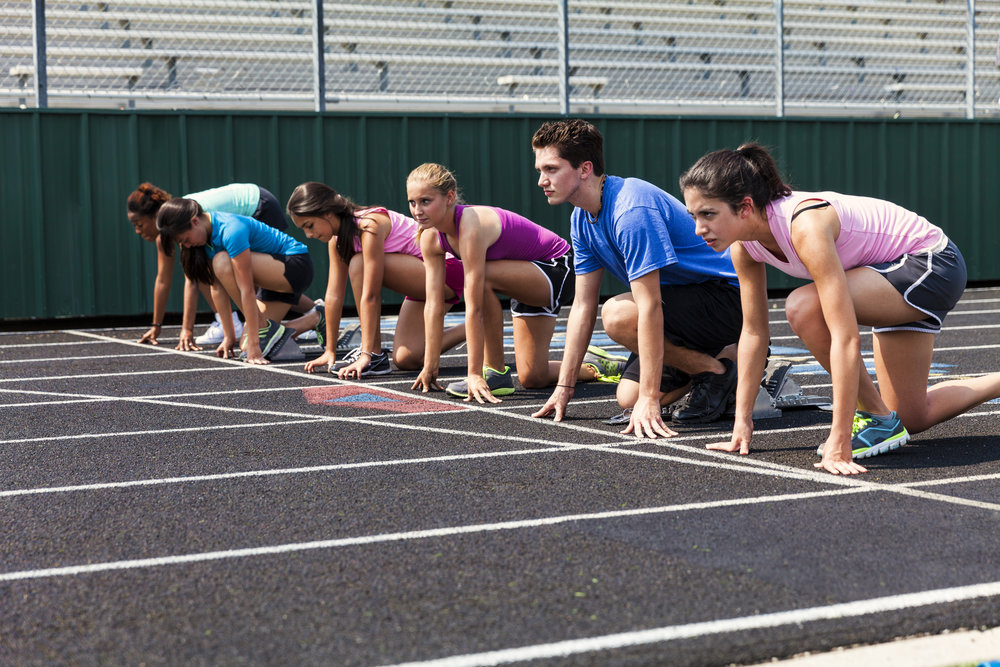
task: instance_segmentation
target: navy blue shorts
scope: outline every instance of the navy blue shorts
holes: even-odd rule
[[[260,197],[257,209],[253,213],[252,217],[276,229],[283,231],[287,229],[288,225],[283,209],[273,194],[264,188],[260,186]]]
[[[284,263],[284,276],[294,290],[290,293],[273,291],[262,288],[257,289],[257,298],[263,302],[279,302],[296,305],[304,292],[310,285],[313,279],[314,269],[310,255],[306,253],[290,255],[271,255],[276,259]]]
[[[937,251],[933,249],[919,253],[905,255],[893,261],[866,266],[883,275],[900,293],[907,304],[928,315],[925,319],[883,327],[873,327],[873,333],[896,331],[915,331],[937,333],[945,316],[955,305],[964,292],[967,280],[967,270],[963,256],[955,244],[949,240],[943,249]]]

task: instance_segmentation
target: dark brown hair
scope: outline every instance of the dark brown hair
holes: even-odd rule
[[[192,199],[174,198],[161,204],[156,217],[157,228],[160,234],[162,246],[167,256],[172,256],[176,237],[192,228],[192,219],[202,214],[203,210],[199,203]],[[204,245],[198,247],[182,248],[180,258],[182,267],[186,276],[195,282],[210,284],[215,282],[214,273]]]
[[[681,189],[696,188],[706,198],[724,200],[734,212],[746,196],[750,196],[756,208],[763,210],[770,202],[791,195],[792,189],[781,178],[775,161],[766,149],[758,144],[753,142],[744,144],[735,150],[719,150],[706,154],[682,175],[679,180]]]
[[[147,216],[155,219],[161,206],[172,198],[170,194],[164,190],[148,182],[144,182],[137,187],[127,198],[127,212],[137,214],[143,216]]]
[[[330,186],[317,182],[305,182],[295,188],[286,205],[286,210],[290,216],[309,217],[322,217],[331,214],[338,218],[339,224],[336,245],[337,252],[345,264],[349,264],[355,252],[355,240],[360,233],[355,213],[361,208],[344,195],[339,194]]]
[[[541,149],[554,145],[560,158],[567,160],[574,168],[578,168],[584,161],[590,161],[593,165],[594,174],[599,177],[605,173],[603,150],[603,136],[594,125],[581,119],[571,119],[546,122],[536,131],[532,139],[532,149]]]

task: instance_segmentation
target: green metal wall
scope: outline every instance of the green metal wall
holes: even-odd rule
[[[133,315],[151,312],[156,261],[153,246],[135,235],[124,214],[125,198],[139,182],[148,180],[176,195],[233,182],[259,182],[283,202],[297,183],[307,180],[325,181],[360,203],[381,204],[405,213],[405,176],[422,161],[441,161],[456,173],[466,201],[509,207],[568,237],[568,206],[548,207],[536,184],[529,138],[546,117],[527,116],[174,112],[27,110],[0,110],[0,200],[3,204],[0,222],[0,320],[76,316]],[[1000,240],[989,195],[999,181],[1000,123],[990,120],[625,118],[594,118],[605,136],[607,168],[612,174],[645,178],[676,195],[678,175],[705,152],[754,139],[772,148],[788,181],[800,189],[829,189],[890,199],[916,211],[945,228],[964,252],[972,281],[1000,280],[1000,264],[992,259]],[[318,270],[310,295],[324,294],[327,265],[326,254],[315,241],[307,241]],[[181,270],[177,267],[168,312],[181,310]],[[784,289],[799,283],[772,272],[769,286]],[[609,295],[620,287],[608,281],[604,289]],[[399,303],[398,295],[386,293],[386,303]]]

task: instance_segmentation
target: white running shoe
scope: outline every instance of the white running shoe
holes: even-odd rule
[[[224,338],[224,333],[221,322],[220,316],[216,312],[214,320],[206,332],[195,339],[196,345],[216,345],[222,342]],[[232,317],[236,339],[238,340],[242,334],[243,328],[243,324],[239,317],[237,312],[233,310]]]

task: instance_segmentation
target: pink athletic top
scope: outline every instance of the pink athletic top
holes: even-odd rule
[[[845,270],[894,260],[904,255],[943,248],[949,240],[942,230],[917,214],[890,202],[878,199],[830,192],[793,192],[790,196],[770,202],[766,210],[769,228],[788,261],[778,259],[760,243],[755,241],[742,241],[741,245],[754,260],[771,265],[792,276],[811,280],[811,275],[797,254],[791,242],[791,218],[798,204],[828,202],[833,206],[840,219],[841,230],[836,242],[836,249]]]
[[[396,212],[380,207],[375,207],[357,211],[355,215],[358,220],[373,212],[386,214],[390,218],[391,224],[390,231],[384,242],[385,253],[396,253],[412,255],[422,260],[422,256],[417,238],[418,223],[411,218]],[[360,253],[362,249],[360,235],[354,239],[355,251]]]
[[[553,232],[515,213],[495,207],[484,207],[493,209],[499,216],[501,223],[501,232],[499,238],[486,250],[486,260],[503,260],[546,261],[563,256],[569,251],[570,246],[567,241]],[[466,205],[455,205],[455,218],[456,236],[460,233],[459,229],[462,215]],[[458,252],[451,248],[444,233],[439,232],[439,237],[442,248],[458,257]]]

